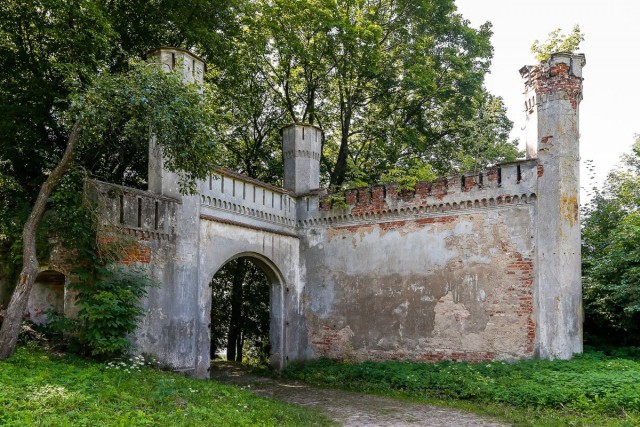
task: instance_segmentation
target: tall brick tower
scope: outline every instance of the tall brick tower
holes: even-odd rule
[[[523,67],[520,72],[525,81],[525,108],[527,116],[526,141],[528,158],[538,158],[538,184],[536,213],[537,233],[534,237],[536,242],[536,260],[538,273],[534,285],[534,303],[537,307],[535,352],[540,358],[566,359],[582,350],[582,302],[579,205],[579,107],[582,97],[582,69],[586,62],[583,54],[556,53],[540,65]]]

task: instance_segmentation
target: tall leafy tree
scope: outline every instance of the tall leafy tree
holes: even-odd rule
[[[89,81],[104,63],[115,36],[101,8],[92,0],[65,1],[51,0],[17,1],[2,2],[0,9],[0,131],[0,159],[10,165],[12,175],[23,187],[27,196],[32,197],[43,180],[44,174],[54,166],[65,148],[70,130],[60,125],[59,114],[69,107],[69,94]]]
[[[215,68],[225,68],[226,55],[238,26],[238,11],[235,0],[204,1],[146,0],[123,1],[117,0],[13,0],[0,4],[0,119],[0,161],[8,163],[11,174],[24,190],[23,199],[31,203],[41,183],[63,153],[70,130],[60,126],[59,113],[67,110],[71,93],[80,89],[102,70],[127,71],[130,58],[141,56],[151,48],[167,45],[196,49]],[[146,186],[147,151],[136,147],[112,144],[109,152],[98,150],[86,151],[85,164],[95,176],[108,181],[138,187]],[[116,141],[118,132],[110,132],[103,136]]]
[[[214,109],[217,119],[215,123],[217,137],[224,151],[225,165],[249,176],[272,183],[281,183],[283,169],[278,129],[289,122],[282,105],[272,91],[272,84],[265,70],[261,56],[266,52],[268,41],[264,32],[250,30],[249,25],[253,23],[253,17],[259,10],[258,5],[247,2],[242,10],[240,23],[243,30],[241,36],[231,36],[233,46],[228,52],[224,67],[214,66],[207,77],[212,86],[210,106]]]
[[[12,355],[16,345],[21,321],[27,305],[29,295],[39,269],[36,239],[39,226],[46,211],[50,197],[74,163],[82,165],[82,153],[88,149],[96,149],[111,141],[102,137],[115,126],[120,128],[120,143],[141,145],[147,148],[150,129],[163,149],[165,165],[169,170],[182,172],[181,190],[187,193],[194,191],[196,179],[203,179],[209,174],[217,156],[210,129],[207,111],[202,104],[203,98],[195,88],[184,85],[180,75],[166,74],[158,67],[142,64],[125,73],[114,74],[104,73],[97,77],[87,89],[74,96],[68,110],[59,114],[60,126],[71,129],[63,155],[42,184],[29,215],[22,229],[22,268],[0,330],[0,360]]]
[[[591,337],[611,343],[634,345],[640,344],[640,139],[633,146],[632,152],[623,156],[620,168],[610,172],[602,189],[596,189],[593,198],[584,210],[582,242],[585,330]]]
[[[120,1],[116,0],[14,0],[0,3],[0,149],[0,172],[13,184],[1,188],[3,199],[0,218],[0,277],[7,276],[20,267],[21,258],[14,253],[21,250],[21,228],[29,213],[41,186],[62,156],[70,136],[71,127],[65,125],[61,117],[69,109],[73,93],[81,92],[98,75],[106,71],[121,72],[128,71],[131,57],[138,57],[151,48],[167,44],[196,49],[216,68],[223,69],[225,65],[226,51],[238,26],[236,0],[201,1],[149,0]],[[105,143],[86,149],[80,148],[76,154],[82,157],[81,163],[92,176],[102,180],[140,188],[146,188],[148,147],[138,144],[125,144],[121,137],[121,127],[115,123],[101,135]]]
[[[290,121],[319,124],[325,131],[322,165],[329,183],[339,185],[364,177],[370,182],[380,179],[389,168],[406,168],[406,164],[429,164],[437,174],[463,170],[469,162],[457,160],[472,145],[478,152],[479,144],[470,142],[471,129],[483,134],[482,143],[491,135],[490,149],[481,149],[484,155],[476,160],[477,166],[514,157],[517,152],[506,138],[512,124],[507,120],[500,100],[489,96],[481,85],[492,55],[489,23],[476,30],[457,13],[452,0],[403,1],[399,0],[315,0],[302,4],[288,0],[262,3],[247,26],[247,34],[259,34],[264,41],[260,67],[276,101],[286,113]],[[503,116],[487,123],[487,111]],[[491,126],[489,131],[480,130],[482,126]]]

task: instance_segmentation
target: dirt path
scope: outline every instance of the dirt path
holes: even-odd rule
[[[234,364],[214,363],[211,370],[211,378],[224,383],[242,386],[254,391],[257,395],[274,398],[295,404],[319,409],[336,421],[347,427],[382,426],[386,427],[409,426],[467,427],[477,426],[488,427],[504,427],[508,425],[456,410],[428,405],[421,405],[399,400],[340,390],[316,388],[294,381],[261,377],[251,374]]]

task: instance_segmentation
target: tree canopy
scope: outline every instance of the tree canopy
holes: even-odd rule
[[[233,71],[219,69],[211,78],[218,93],[232,92],[236,95],[229,103],[219,103],[221,116],[229,118],[225,134],[236,137],[228,145],[237,166],[250,175],[267,178],[274,154],[260,159],[264,167],[253,170],[244,163],[257,153],[245,147],[278,147],[268,139],[278,137],[270,130],[291,122],[307,122],[324,128],[322,166],[324,182],[335,185],[370,183],[380,180],[389,169],[416,171],[429,165],[436,174],[460,172],[515,158],[519,152],[507,138],[512,125],[506,116],[502,100],[483,90],[483,80],[492,56],[490,23],[476,30],[456,11],[453,0],[396,1],[392,0],[317,0],[301,3],[289,0],[278,0],[270,2],[249,2],[242,16],[241,27],[231,53]],[[244,129],[244,136],[234,135],[238,129]]]

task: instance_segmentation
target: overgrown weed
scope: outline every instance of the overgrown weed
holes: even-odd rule
[[[569,361],[526,360],[515,363],[499,362],[471,363],[443,362],[434,364],[399,362],[386,362],[342,363],[326,360],[291,366],[282,374],[287,377],[302,380],[316,385],[343,388],[383,395],[408,398],[412,400],[454,406],[500,417],[518,425],[544,426],[555,425],[608,425],[615,426],[640,425],[640,363],[636,357],[637,349],[619,349],[608,354],[591,349]]]

